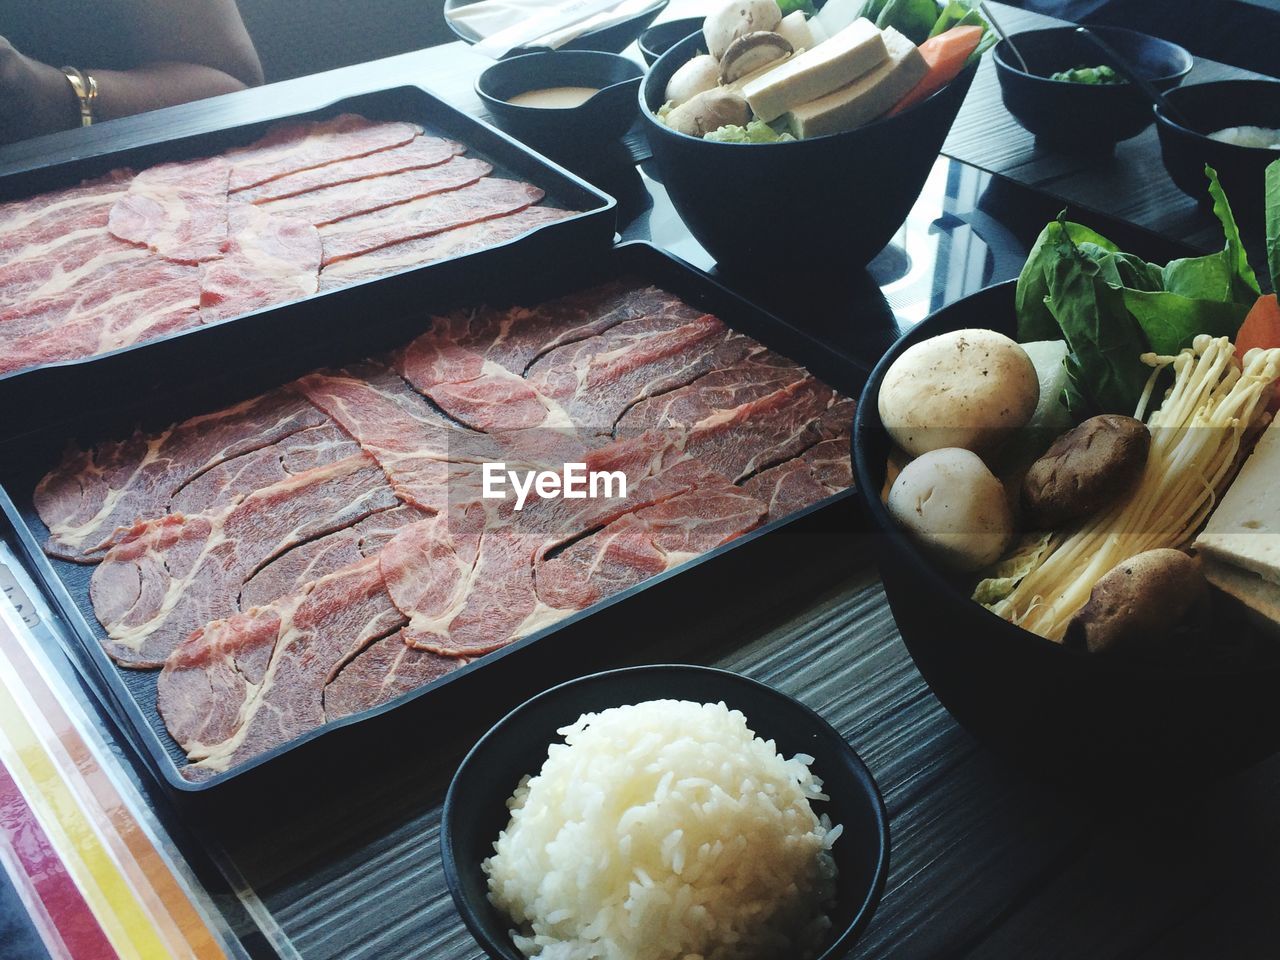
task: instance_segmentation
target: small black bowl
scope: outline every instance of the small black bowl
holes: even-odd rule
[[[1167,100],[1188,122],[1189,126],[1180,125],[1158,108],[1154,110],[1164,166],[1177,186],[1207,208],[1212,205],[1204,170],[1206,163],[1216,170],[1240,227],[1249,240],[1262,237],[1264,213],[1264,169],[1280,157],[1280,150],[1244,147],[1213,140],[1207,134],[1229,127],[1247,125],[1280,128],[1280,81],[1240,79],[1197,84],[1169,92]]]
[[[1080,153],[1109,152],[1117,142],[1136,136],[1153,122],[1151,103],[1134,84],[1093,85],[1051,80],[1052,73],[1083,66],[1112,65],[1107,57],[1071,26],[1019,32],[1011,37],[1033,72],[1023,72],[1005,40],[995,46],[993,55],[1004,104],[1019,123],[1046,145]],[[1089,28],[1162,92],[1177,86],[1191,70],[1194,60],[1184,48],[1154,37],[1121,28],[1095,27]]]
[[[646,63],[651,65],[664,53],[674,45],[692,34],[702,30],[705,17],[692,17],[667,21],[653,25],[641,33],[637,41],[638,47]]]
[[[898,115],[882,118],[852,131],[787,143],[765,144],[717,143],[682,134],[659,122],[654,114],[663,105],[667,84],[676,70],[705,47],[701,34],[687,37],[662,55],[649,71],[640,93],[641,114],[660,179],[685,226],[723,268],[759,274],[762,265],[814,270],[856,269],[870,262],[890,241],[917,199],[973,79],[976,67],[971,65],[943,89]]]
[[[726,671],[697,666],[661,665],[620,669],[584,677],[550,689],[515,709],[484,735],[460,765],[445,798],[440,833],[445,879],[464,922],[488,955],[496,960],[524,960],[509,938],[510,924],[490,902],[481,865],[510,816],[505,803],[524,775],[538,772],[550,744],[562,741],[557,732],[584,713],[661,698],[721,702],[742,712],[758,736],[774,740],[780,753],[791,756],[801,752],[814,757],[813,767],[831,800],[818,806],[845,829],[832,850],[839,872],[830,946],[822,954],[823,959],[843,956],[866,928],[883,892],[889,861],[888,819],[880,793],[869,771],[842,736],[807,706],[765,685]]]
[[[951,575],[924,553],[895,523],[881,499],[890,441],[878,414],[878,391],[889,367],[909,346],[947,331],[984,327],[1015,336],[1014,281],[988,288],[941,309],[904,335],[882,358],[867,383],[856,409],[852,447],[856,484],[876,537],[876,556],[888,601],[906,646],[929,686],[953,716],[983,742],[1038,774],[1084,787],[1174,782],[1178,789],[1262,759],[1280,749],[1280,657],[1268,653],[1272,645],[1236,625],[1220,627],[1242,648],[1240,665],[1186,665],[1091,655],[1057,644],[1005,621],[969,598],[973,581]]]
[[[535,144],[544,143],[553,146],[566,143],[603,144],[621,137],[634,121],[637,113],[636,92],[644,71],[634,60],[616,54],[590,51],[555,51],[529,54],[499,61],[479,74],[475,86],[477,94],[500,125],[518,138]],[[561,86],[595,87],[601,91],[580,106],[572,108],[546,108],[514,105],[508,99],[526,91]]]
[[[669,0],[656,0],[652,6],[624,20],[610,26],[585,32],[562,46],[560,50],[581,50],[619,53],[635,40],[638,36],[668,4]],[[475,44],[481,39],[478,35],[462,26],[455,23],[446,15],[451,11],[479,0],[445,0],[443,7],[446,25],[460,39],[469,44]],[[522,51],[516,50],[512,55],[518,55]]]

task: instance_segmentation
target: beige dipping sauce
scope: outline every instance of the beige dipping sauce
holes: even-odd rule
[[[514,105],[530,107],[566,109],[579,106],[599,92],[598,88],[566,86],[526,91],[510,98],[508,102]]]

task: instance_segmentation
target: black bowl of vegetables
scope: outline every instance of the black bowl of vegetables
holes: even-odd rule
[[[1232,510],[1233,485],[1251,473],[1268,485],[1266,461],[1238,463],[1266,425],[1267,385],[1280,378],[1280,352],[1244,353],[1242,375],[1234,375],[1232,339],[1258,296],[1256,279],[1241,260],[1237,229],[1224,212],[1228,241],[1221,253],[1158,267],[1117,249],[1077,223],[1048,226],[1019,282],[1005,282],[942,308],[905,335],[876,366],[858,404],[852,441],[856,483],[877,539],[876,553],[887,597],[905,644],[933,692],[964,727],[1014,761],[1056,779],[1107,786],[1184,778],[1189,760],[1202,773],[1221,774],[1280,750],[1280,642],[1264,612],[1273,587],[1218,559],[1205,540]],[[1236,292],[1224,297],[1210,275],[1229,278]],[[1088,417],[1093,411],[1126,409],[1140,416]],[[1189,345],[1177,364],[1149,358],[1174,355]]]
[[[1031,70],[1023,70],[1007,40],[995,45],[993,56],[1005,106],[1023,127],[1049,147],[1079,153],[1110,152],[1116,143],[1139,134],[1153,122],[1151,103],[1140,90],[1117,74],[1106,56],[1072,26],[1015,33],[1011,39]],[[1163,92],[1177,86],[1193,67],[1192,55],[1178,45],[1131,30],[1106,27],[1090,28],[1129,64]]]
[[[700,33],[678,43],[654,63],[640,90],[640,110],[659,177],[678,213],[696,240],[727,270],[750,271],[779,267],[818,270],[858,268],[865,265],[888,244],[916,201],[974,77],[976,64],[969,64],[943,88],[910,108],[845,132],[787,142],[717,142],[677,132],[657,117],[673,74],[707,46]]]
[[[1261,238],[1264,172],[1268,164],[1280,157],[1280,141],[1280,81],[1260,80],[1230,80],[1191,85],[1169,93],[1168,100],[1186,123],[1176,121],[1159,108],[1154,110],[1164,166],[1176,185],[1207,207],[1211,203],[1203,189],[1205,165],[1213,166],[1219,176],[1247,236]]]

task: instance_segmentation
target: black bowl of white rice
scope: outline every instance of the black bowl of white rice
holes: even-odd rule
[[[802,703],[763,684],[725,671],[696,666],[668,665],[628,668],[588,676],[550,689],[514,710],[483,736],[459,767],[446,798],[440,832],[446,881],[464,922],[490,957],[506,960],[589,960],[670,960],[695,954],[709,960],[823,960],[845,955],[866,927],[882,894],[889,861],[888,820],[879,790],[866,767],[840,733]]]

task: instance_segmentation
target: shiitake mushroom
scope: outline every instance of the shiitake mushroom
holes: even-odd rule
[[[1140,420],[1122,415],[1105,414],[1087,419],[1058,438],[1041,457],[1034,462],[1024,477],[1021,494],[1029,516],[1036,525],[1045,529],[1055,529],[1090,517],[1118,500],[1133,488],[1143,473],[1150,447],[1150,432]]]

